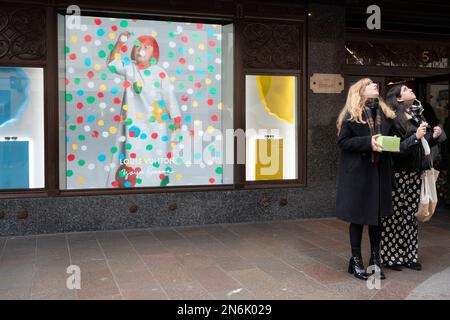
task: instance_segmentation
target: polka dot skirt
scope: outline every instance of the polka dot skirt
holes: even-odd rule
[[[415,215],[417,211],[420,200],[420,191],[421,183],[420,174],[415,172],[395,172],[395,177],[398,187],[393,192],[393,207],[394,213],[392,216],[384,218],[382,222],[382,226],[380,252],[383,264],[390,266],[401,265],[412,262],[418,262],[418,224]]]

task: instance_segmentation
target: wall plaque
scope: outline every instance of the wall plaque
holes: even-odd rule
[[[330,74],[314,73],[310,79],[310,89],[315,93],[341,93],[344,89],[344,78],[339,74]]]

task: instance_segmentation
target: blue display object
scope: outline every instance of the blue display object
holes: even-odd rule
[[[6,123],[7,121],[11,120],[11,91],[4,90],[0,90],[0,124]]]
[[[29,141],[0,141],[0,189],[22,189],[29,188]]]
[[[17,120],[27,107],[29,100],[29,90],[30,80],[26,72],[21,67],[0,67],[0,89],[0,128],[11,122]]]

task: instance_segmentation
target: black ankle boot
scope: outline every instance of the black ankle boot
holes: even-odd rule
[[[402,265],[395,265],[389,266],[391,265],[385,265],[385,267],[386,267],[393,270],[398,271],[402,271]]]
[[[381,265],[382,267],[379,251],[377,250],[373,250],[375,251],[372,251],[369,263],[369,267],[370,266],[376,265],[380,270],[380,279],[382,280],[386,279],[385,275],[382,270]],[[375,273],[375,269],[372,273],[372,274]]]
[[[352,249],[352,257],[350,258],[348,270],[349,273],[354,275],[355,277],[359,279],[366,280],[369,278],[369,274],[366,273],[365,270],[362,259],[361,255],[360,250],[356,250]]]
[[[406,267],[410,269],[418,271],[422,270],[422,265],[418,262],[409,262],[404,264],[402,264]]]

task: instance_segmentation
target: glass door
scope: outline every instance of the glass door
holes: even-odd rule
[[[437,184],[439,199],[439,206],[443,207],[450,208],[450,144],[449,140],[450,136],[449,100],[450,79],[450,74],[417,79],[417,89],[418,97],[424,108],[424,115],[431,127],[440,126],[447,136],[447,140],[438,147],[433,148],[432,152],[435,162],[436,168],[440,171],[440,175]]]

